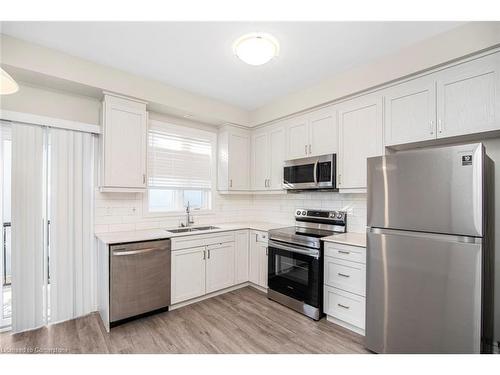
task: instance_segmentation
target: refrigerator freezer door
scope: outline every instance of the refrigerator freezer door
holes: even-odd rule
[[[483,237],[483,170],[484,150],[481,144],[465,145],[399,152],[395,154],[368,159],[368,195],[367,218],[369,227],[376,227]]]
[[[370,229],[368,233],[366,337],[366,348],[379,353],[479,353],[481,333],[481,264],[482,240],[477,238]]]

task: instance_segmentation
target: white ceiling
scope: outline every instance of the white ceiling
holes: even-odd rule
[[[1,22],[1,32],[22,39],[62,51],[92,61],[163,82],[169,85],[220,100],[248,110],[253,110],[280,96],[308,87],[326,78],[353,67],[365,64],[405,47],[463,24],[456,22],[223,22]],[[269,63],[259,67],[246,65],[232,54],[232,42],[243,33],[261,31],[273,34],[280,41],[280,56]]]

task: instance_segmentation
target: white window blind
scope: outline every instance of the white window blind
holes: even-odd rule
[[[205,131],[152,120],[149,125],[148,138],[148,171],[149,211],[174,211],[181,210],[189,200],[193,208],[206,209],[210,208],[210,200],[209,196],[212,188],[212,179],[214,172],[214,164],[215,134]]]

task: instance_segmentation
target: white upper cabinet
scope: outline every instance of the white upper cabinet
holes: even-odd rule
[[[337,114],[335,107],[328,107],[310,113],[308,117],[309,121],[309,147],[308,145],[309,156],[319,156],[321,155],[337,153],[338,145],[338,137]]]
[[[440,71],[437,77],[437,118],[438,138],[484,132],[500,129],[500,52],[477,59]]]
[[[293,159],[328,154],[337,152],[338,142],[338,132],[336,108],[331,106],[311,112],[305,115],[290,119],[288,122],[287,133],[287,159]]]
[[[252,136],[252,190],[281,190],[283,178],[283,164],[285,156],[285,129],[281,126],[267,127],[269,128],[260,129]]]
[[[105,94],[103,102],[103,132],[101,142],[101,169],[100,190],[105,191],[127,191],[136,192],[145,191],[146,187],[147,119],[146,103],[122,97]]]
[[[269,143],[270,169],[269,174],[268,189],[277,190],[283,189],[283,169],[285,157],[285,131],[284,127],[279,127],[269,130]]]
[[[435,139],[436,135],[436,98],[435,77],[431,75],[400,84],[392,87],[382,92],[385,102],[385,125],[384,130],[385,134],[384,139],[386,146]]]
[[[252,180],[252,189],[257,190],[263,190],[267,188],[267,186],[269,175],[269,137],[267,132],[257,134],[253,135],[252,140],[252,169],[253,173]]]
[[[366,189],[367,184],[366,179],[367,172],[366,159],[373,156],[379,156],[383,154],[383,127],[382,96],[373,94],[360,97],[344,102],[339,105],[339,138],[338,185],[340,189]]]
[[[306,116],[300,116],[290,119],[287,129],[287,135],[286,139],[287,145],[287,159],[294,159],[298,158],[307,157],[308,155],[309,133],[307,120]]]
[[[500,53],[495,53],[443,69],[435,73],[423,76],[410,81],[393,86],[381,92],[385,99],[385,145],[389,146],[450,137],[477,134],[490,131],[500,130]]]
[[[250,132],[242,129],[231,127],[225,127],[219,132],[218,141],[218,190],[223,191],[241,191],[250,190],[250,146],[251,142],[250,137]]]

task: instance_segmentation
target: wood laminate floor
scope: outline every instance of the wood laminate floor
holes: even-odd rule
[[[316,322],[281,305],[270,300],[262,293],[251,287],[245,287],[175,310],[151,316],[130,322],[112,329],[110,333],[106,333],[97,313],[69,321],[14,335],[7,333],[0,334],[0,352],[87,353],[367,353],[363,346],[363,337],[322,319]]]

